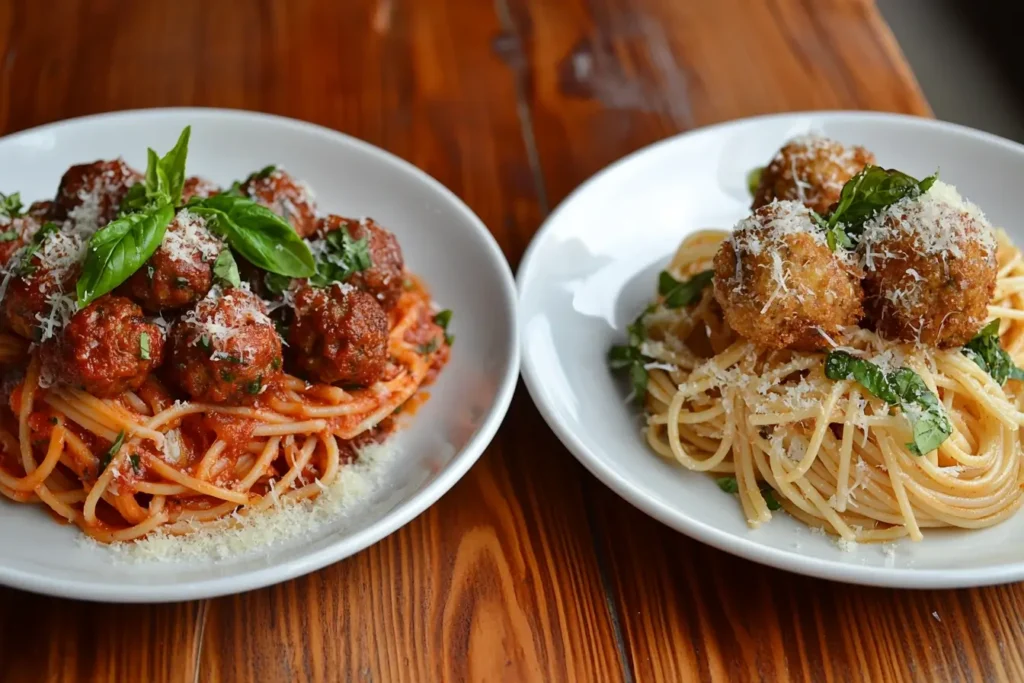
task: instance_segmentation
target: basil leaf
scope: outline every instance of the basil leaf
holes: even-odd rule
[[[209,219],[209,227],[225,237],[232,248],[252,264],[267,271],[291,277],[309,277],[316,274],[316,263],[307,245],[284,219],[250,199],[222,194],[203,199],[197,198],[189,203],[188,209]]]
[[[99,477],[105,470],[113,458],[122,446],[125,440],[125,432],[122,430],[117,436],[111,447],[100,457],[97,477]]]
[[[162,203],[152,208],[136,213],[127,214],[113,221],[98,231],[91,237],[82,273],[77,282],[77,296],[79,308],[83,308],[99,297],[111,291],[125,281],[147,261],[161,244],[167,227],[174,218],[174,209],[170,203]]]
[[[454,335],[448,332],[448,328],[452,315],[452,311],[449,309],[444,309],[436,314],[434,317],[434,322],[440,326],[445,333],[445,343],[450,346],[453,344],[454,339]]]
[[[275,273],[268,272],[264,274],[264,285],[269,292],[276,295],[282,294],[290,288],[292,282],[292,278],[285,276],[279,275]]]
[[[952,432],[952,425],[944,411],[942,404],[917,373],[908,368],[901,368],[887,374],[875,364],[842,351],[832,351],[826,356],[825,375],[834,381],[854,379],[873,395],[891,405],[899,407],[911,424],[914,440],[906,445],[912,454],[921,455],[933,451],[946,440]]]
[[[364,271],[373,266],[367,236],[355,241],[348,230],[347,225],[343,223],[342,227],[327,234],[323,239],[317,267],[317,274],[310,279],[310,285],[317,287],[325,287],[337,282],[344,282],[357,272]]]
[[[253,173],[249,177],[249,179],[264,179],[270,177],[277,169],[276,165],[271,164],[266,166],[258,171]]]
[[[720,489],[724,492],[732,494],[738,493],[738,482],[735,477],[728,476],[724,477],[716,478],[716,482]]]
[[[170,201],[169,185],[166,172],[160,168],[160,160],[157,154],[152,148],[147,148],[147,166],[144,178],[144,187],[146,198],[152,200],[160,198],[164,198]]]
[[[20,193],[16,192],[9,195],[0,192],[0,217],[4,217],[8,219],[13,219],[23,215],[22,209],[23,205],[20,199]]]
[[[164,184],[163,188],[170,199],[171,204],[175,206],[180,205],[183,188],[186,180],[185,169],[191,130],[191,126],[186,126],[181,133],[175,145],[157,163],[161,180]]]
[[[10,230],[0,233],[0,242],[8,242],[17,240],[19,236],[18,232],[15,230]]]
[[[15,274],[21,276],[27,275],[31,273],[35,270],[35,266],[31,263],[32,259],[46,240],[48,236],[59,231],[59,227],[56,223],[50,222],[45,222],[33,236],[28,245],[22,250],[19,262],[15,269]]]
[[[627,328],[627,334],[628,340],[626,345],[616,345],[610,348],[607,357],[609,366],[613,371],[622,370],[627,370],[633,387],[634,398],[640,405],[644,402],[649,375],[645,365],[652,360],[640,351],[640,347],[646,338],[646,330],[643,323],[643,318],[649,313],[654,310],[655,306],[651,305],[640,314]]]
[[[150,360],[151,357],[150,352],[150,339],[148,333],[144,332],[140,334],[140,354],[139,356],[141,360]]]
[[[708,270],[696,274],[688,280],[680,281],[675,280],[671,274],[666,271],[662,271],[659,276],[659,294],[664,297],[663,303],[667,308],[676,309],[689,305],[695,301],[706,286],[710,284],[714,275],[714,270]]]
[[[900,171],[873,166],[868,166],[852,178],[843,186],[838,203],[828,219],[829,228],[834,228],[841,223],[847,235],[857,237],[862,232],[864,223],[878,212],[906,197],[915,197],[927,191],[937,179],[937,173],[920,181]]]
[[[185,181],[185,168],[191,127],[186,125],[173,148],[160,158],[153,149],[147,149],[147,166],[143,183],[137,183],[130,188],[121,204],[121,211],[126,213],[146,210],[158,204],[168,203],[174,206],[180,205],[182,192]]]
[[[230,249],[223,249],[215,260],[213,267],[214,276],[222,282],[234,287],[239,287],[241,283],[238,267]]]
[[[129,459],[133,470],[136,474],[141,473],[140,456],[137,454],[132,454]]]
[[[1017,367],[1008,353],[1001,346],[999,338],[1000,319],[995,319],[982,328],[977,335],[963,347],[962,353],[969,358],[992,377],[999,385],[1003,385],[1008,379],[1024,380],[1024,371]]]
[[[751,196],[755,195],[760,184],[760,181],[765,167],[756,167],[749,171],[746,177],[747,188]]]
[[[760,491],[766,503],[767,508],[771,511],[777,511],[782,509],[782,505],[777,498],[774,490],[769,487],[764,487]]]

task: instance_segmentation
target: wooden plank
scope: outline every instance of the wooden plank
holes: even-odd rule
[[[26,647],[30,638],[47,644],[46,651],[32,650],[55,670],[72,661],[72,679],[116,680],[106,661],[125,661],[116,673],[148,671],[148,662],[189,662],[158,635],[204,633],[198,681],[380,680],[619,680],[622,669],[582,499],[580,467],[563,453],[522,392],[502,436],[464,481],[423,517],[374,548],[315,575],[271,589],[209,602],[209,619],[197,619],[197,610],[141,607],[64,608],[42,631],[11,636],[10,648]],[[496,53],[509,57],[518,46],[501,41],[502,21],[490,2],[394,0],[267,2],[242,12],[232,4],[185,0],[173,3],[63,2],[57,24],[44,6],[23,0],[0,10],[0,130],[11,131],[75,115],[135,107],[192,104],[249,108],[302,118],[354,134],[409,159],[461,195],[488,224],[511,258],[517,261],[540,220],[541,207],[517,111],[515,77]],[[53,603],[13,592],[20,610],[0,605],[0,620],[12,634],[28,613]],[[192,680],[180,663],[164,672],[176,680]],[[91,646],[89,657],[75,661],[74,647]],[[92,631],[117,635],[86,639]],[[128,628],[147,637],[129,639]]]
[[[886,25],[868,0],[722,0],[684,3],[671,0],[569,0],[559,3],[513,0],[511,13],[526,51],[525,67],[531,117],[548,198],[556,204],[576,185],[612,161],[651,142],[697,126],[760,113],[823,108],[876,109],[926,115],[931,114]],[[623,629],[630,669],[637,681],[772,680],[1011,680],[1024,678],[1024,632],[1017,616],[1024,610],[1024,589],[1020,585],[967,591],[897,591],[855,587],[799,577],[740,560],[685,538],[633,509],[589,476],[587,503],[596,513],[596,526]]]

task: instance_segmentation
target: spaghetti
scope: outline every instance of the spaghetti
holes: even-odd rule
[[[690,470],[734,476],[739,500],[748,523],[754,528],[771,519],[775,499],[791,516],[849,541],[887,541],[906,536],[920,541],[923,529],[939,527],[983,528],[1005,520],[1021,506],[1024,478],[1019,431],[1024,424],[1024,394],[1013,380],[1002,386],[957,348],[947,350],[889,341],[866,329],[850,328],[843,348],[884,368],[908,367],[917,372],[951,418],[952,434],[934,451],[923,456],[911,453],[906,444],[913,439],[906,415],[870,394],[854,380],[833,381],[824,374],[825,353],[766,349],[738,336],[729,328],[710,288],[706,288],[697,302],[685,309],[658,307],[643,317],[646,336],[642,349],[648,363],[646,441],[657,454]],[[990,318],[1001,318],[999,341],[1014,360],[1024,360],[1024,258],[1000,231],[996,291],[989,308]],[[667,269],[672,276],[685,279],[707,270],[727,232],[706,229],[684,239]]]

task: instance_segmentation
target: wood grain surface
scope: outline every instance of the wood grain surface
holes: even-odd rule
[[[271,588],[215,600],[160,606],[97,605],[0,590],[0,681],[671,681],[1024,680],[1024,591],[1017,586],[965,591],[894,591],[853,587],[798,577],[741,561],[684,538],[632,509],[585,473],[543,424],[524,391],[519,392],[500,435],[475,468],[435,506],[384,542],[320,572]],[[363,138],[410,160],[456,192],[489,225],[514,267],[546,213],[577,184],[606,164],[646,144],[699,125],[765,112],[818,108],[863,108],[929,114],[929,110],[886,26],[869,0],[266,0],[243,5],[215,0],[154,3],[104,0],[0,2],[0,131],[5,133],[81,114],[137,107],[195,105],[247,108],[313,121]]]

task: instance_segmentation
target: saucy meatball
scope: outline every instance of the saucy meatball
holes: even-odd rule
[[[859,172],[875,161],[874,155],[861,146],[847,147],[829,138],[808,135],[794,139],[781,148],[762,172],[752,207],[756,209],[775,200],[797,200],[823,216],[839,198],[843,185]]]
[[[311,191],[302,183],[280,168],[269,167],[263,171],[251,175],[240,187],[243,193],[258,203],[279,215],[289,222],[300,237],[307,237],[315,231],[317,226],[316,209]]]
[[[22,262],[9,264],[13,274],[2,299],[2,321],[5,326],[24,338],[36,341],[45,341],[53,332],[52,325],[46,327],[43,321],[52,320],[54,307],[64,305],[64,299],[73,294],[80,269],[80,264],[86,248],[86,240],[79,235],[53,231],[45,234],[37,250],[22,267]]]
[[[879,333],[887,338],[942,347],[955,347],[968,343],[987,320],[989,302],[995,290],[997,271],[997,247],[991,227],[978,207],[962,199],[954,187],[936,181],[926,194],[902,199],[866,223],[860,245],[866,275],[864,284],[869,321]]]
[[[125,391],[138,389],[153,370],[162,363],[164,350],[164,334],[160,327],[145,320],[141,307],[124,297],[105,295],[74,315],[62,332],[42,345],[43,374],[53,378],[59,383],[79,388],[97,397],[113,397]]]
[[[203,299],[209,291],[213,281],[213,265],[224,246],[206,227],[206,219],[185,209],[178,212],[174,220],[168,227],[161,245],[149,260],[124,283],[119,291],[137,302],[148,311],[153,312],[184,307]]]
[[[114,219],[118,214],[121,203],[131,186],[143,180],[143,176],[119,158],[111,161],[101,161],[73,166],[62,177],[58,190],[56,200],[58,215],[69,219],[77,230],[92,232]]]
[[[343,228],[353,241],[366,240],[370,265],[365,270],[357,271],[348,279],[348,283],[371,294],[387,312],[391,310],[397,302],[403,290],[404,272],[404,262],[401,249],[395,236],[371,219],[353,220],[334,215],[330,215],[320,220],[317,231],[318,239],[310,246],[314,251],[335,250],[340,242],[330,243],[339,238],[338,233]]]
[[[239,405],[252,403],[263,390],[281,375],[282,359],[281,341],[260,299],[245,289],[235,288],[224,291],[215,285],[206,297],[177,321],[171,331],[169,372],[171,380],[194,400]]]
[[[193,176],[186,179],[183,186],[181,202],[184,204],[193,198],[205,199],[221,193],[221,188],[214,183],[198,176]]]
[[[29,213],[27,213],[8,220],[0,219],[0,267],[7,267],[15,253],[30,241],[32,237],[44,222]]]
[[[834,253],[828,247],[824,233],[816,229],[808,209],[796,201],[780,201],[761,207],[737,225],[731,237],[723,242],[714,260],[714,296],[723,309],[727,324],[741,336],[766,347],[814,350],[827,346],[826,336],[835,339],[841,336],[844,327],[856,324],[862,315],[862,272],[854,261],[853,254],[844,250]]]
[[[388,321],[386,313],[371,295],[347,284],[337,283],[325,289],[303,286],[294,295],[295,318],[291,325],[288,338],[291,360],[299,374],[311,379],[327,383],[340,383],[367,386],[380,378],[388,358]]]

